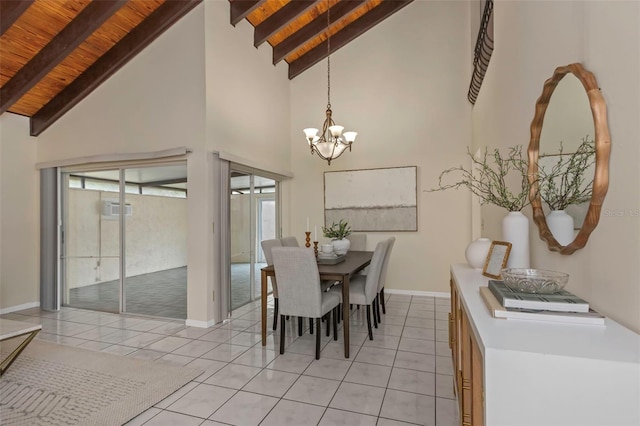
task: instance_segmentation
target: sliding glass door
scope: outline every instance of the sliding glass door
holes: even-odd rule
[[[112,312],[120,312],[120,290],[119,286],[120,270],[119,227],[117,209],[120,194],[119,169],[102,171],[101,174],[113,177],[109,180],[97,176],[90,177],[83,173],[63,173],[61,182],[63,229],[61,234],[62,250],[61,267],[63,283],[63,304],[78,308]]]
[[[132,167],[95,171],[64,171],[62,180],[63,216],[62,272],[64,293],[63,304],[79,308],[183,319],[186,319],[187,243],[186,164],[169,164],[160,166]]]
[[[231,245],[230,249],[231,271],[230,295],[232,311],[258,299],[260,295],[260,269],[266,265],[260,242],[265,239],[275,238],[277,233],[277,210],[276,206],[277,182],[271,179],[243,172],[232,170],[230,184],[230,211]]]

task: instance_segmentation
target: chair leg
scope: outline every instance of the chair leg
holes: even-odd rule
[[[339,315],[339,305],[333,309],[333,340],[336,341],[337,341],[337,322]]]
[[[284,354],[285,342],[285,328],[286,330],[285,316],[281,315],[280,321],[281,325],[280,350],[280,355]]]
[[[274,331],[277,330],[277,321],[279,309],[278,298],[274,298],[274,312],[273,325],[273,329]]]
[[[303,332],[302,330],[303,326],[303,319],[302,317],[298,317],[298,336],[302,336]]]
[[[372,304],[366,306],[371,306],[371,311],[373,318],[374,327],[377,329],[378,327],[377,315],[375,309],[374,301],[372,301]]]
[[[376,295],[375,302],[375,310],[377,317],[378,323],[381,323],[381,317],[380,308],[379,295]]]
[[[380,292],[380,298],[382,306],[382,313],[386,315],[385,301],[384,292],[384,288],[382,288]]]
[[[326,315],[327,320],[326,325],[326,336],[328,337],[330,336],[331,318],[331,311],[329,311]]]
[[[309,318],[309,322],[310,326],[309,331],[310,329],[310,334],[313,334],[313,330],[314,324],[313,318]]]
[[[316,321],[316,355],[315,359],[318,360],[320,359],[320,354],[321,334],[321,321],[319,317]]]
[[[367,322],[368,330],[369,340],[373,340],[372,328],[371,323],[371,306],[367,304],[366,309]]]

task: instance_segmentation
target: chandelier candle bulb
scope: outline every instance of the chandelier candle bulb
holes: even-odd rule
[[[306,231],[309,231],[309,219],[307,216],[306,221]]]

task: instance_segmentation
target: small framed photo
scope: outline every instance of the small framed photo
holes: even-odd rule
[[[501,279],[501,270],[506,266],[512,245],[510,242],[498,241],[493,241],[489,250],[482,274],[489,277],[497,279]]]

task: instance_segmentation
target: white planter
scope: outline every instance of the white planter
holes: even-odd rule
[[[350,247],[351,242],[347,238],[340,240],[332,240],[331,244],[333,245],[334,251],[337,255],[342,255],[346,254]]]
[[[563,246],[569,245],[574,239],[574,222],[573,217],[569,215],[563,210],[550,211],[546,217],[546,221],[549,228],[555,239]]]
[[[530,268],[529,229],[529,220],[524,214],[519,212],[510,212],[502,219],[502,237],[504,241],[510,242],[512,246],[507,264],[508,268]]]
[[[470,243],[467,247],[465,251],[465,257],[467,261],[470,266],[476,269],[483,269],[491,244],[491,240],[487,238],[478,238]]]

